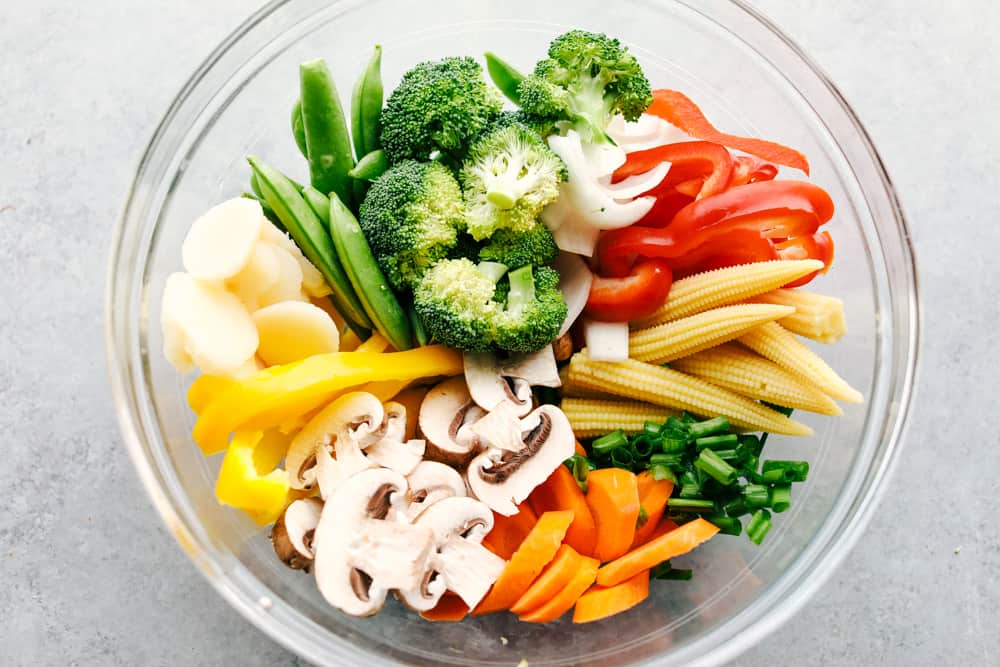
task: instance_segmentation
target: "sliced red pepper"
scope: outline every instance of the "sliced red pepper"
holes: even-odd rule
[[[694,201],[694,197],[680,192],[673,186],[665,186],[667,187],[654,189],[647,194],[656,198],[654,205],[646,215],[635,224],[651,228],[662,228],[669,224],[679,211]]]
[[[706,141],[717,143],[761,158],[767,161],[799,169],[808,174],[809,170],[808,160],[801,152],[774,142],[755,138],[748,138],[721,132],[710,123],[697,105],[684,94],[674,90],[661,89],[653,91],[653,101],[646,112],[662,118],[692,137]]]
[[[704,243],[696,249],[676,259],[668,260],[677,279],[704,271],[736,265],[774,260],[779,258],[772,242],[760,236],[758,231],[747,229],[741,229]]]
[[[585,310],[586,315],[596,320],[614,322],[623,322],[642,318],[653,313],[666,301],[672,282],[672,272],[668,263],[658,258],[638,261],[627,276],[619,278],[594,277]]]
[[[772,164],[751,156],[734,156],[733,161],[733,169],[729,187],[751,183],[772,180],[777,176],[778,168]]]
[[[692,141],[675,143],[629,153],[625,163],[614,173],[612,181],[616,182],[633,175],[645,173],[664,162],[671,162],[671,168],[666,180],[668,184],[674,184],[697,177],[705,176],[703,183],[695,198],[701,199],[722,191],[728,186],[733,167],[733,161],[728,149],[718,144],[705,141]]]
[[[824,230],[810,236],[795,237],[774,243],[775,252],[780,259],[790,260],[807,259],[817,259],[824,262],[824,267],[818,271],[814,272],[785,285],[788,288],[799,287],[807,284],[813,280],[818,274],[827,272],[834,258],[834,243],[828,231]]]
[[[808,182],[796,181],[766,181],[731,188],[722,193],[692,203],[680,210],[666,228],[658,229],[635,226],[608,231],[602,237],[598,246],[598,255],[603,275],[620,277],[628,274],[635,257],[679,258],[707,242],[741,229],[755,230],[764,238],[789,238],[814,234],[819,226],[829,220],[833,213],[833,202],[825,190]]]

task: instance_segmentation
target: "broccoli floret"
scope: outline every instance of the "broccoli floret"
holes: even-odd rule
[[[652,101],[651,87],[638,62],[617,40],[602,35],[574,29],[554,39],[550,45],[548,58],[537,63],[535,71],[521,82],[518,91],[522,110],[537,122],[553,121],[560,130],[576,129],[584,141],[596,143],[608,141],[605,129],[612,116],[619,113],[627,120],[634,121],[643,113]]]
[[[493,349],[493,328],[500,306],[493,299],[495,288],[493,280],[477,269],[476,264],[467,259],[441,260],[426,272],[414,291],[414,308],[428,332],[435,340],[451,347],[469,351],[488,351]]]
[[[533,116],[530,116],[521,109],[515,110],[504,110],[491,125],[488,131],[513,125],[518,125],[527,127],[543,138],[547,137],[548,135],[556,133],[555,120]]]
[[[381,116],[381,144],[390,162],[394,163],[408,158],[428,159],[438,151],[452,160],[460,160],[469,144],[500,113],[502,102],[499,92],[487,84],[480,65],[470,57],[449,57],[441,60],[421,63],[407,72],[389,97]]]
[[[512,270],[529,265],[541,266],[551,263],[559,253],[554,237],[545,225],[539,222],[527,232],[516,232],[506,229],[501,229],[494,233],[487,243],[479,252],[479,259],[502,263]]]
[[[506,297],[506,309],[496,315],[495,341],[499,348],[512,352],[531,352],[541,349],[555,338],[567,315],[567,306],[562,294],[558,289],[559,275],[553,268],[527,266],[508,273],[510,287]]]
[[[479,259],[481,243],[472,238],[469,234],[465,232],[459,233],[457,243],[448,253],[447,258],[452,259],[464,258],[475,262]]]
[[[382,270],[393,288],[404,289],[415,286],[425,271],[437,261],[447,256],[457,243],[458,234],[465,226],[465,208],[460,188],[452,172],[443,165],[433,162],[404,161],[393,167],[375,181],[360,207],[360,225]]]
[[[559,196],[559,183],[567,179],[566,167],[560,158],[550,149],[536,132],[516,122],[511,122],[505,126],[488,131],[475,141],[471,147],[460,172],[468,213],[468,232],[478,240],[486,239],[502,228],[524,233],[535,227],[541,210]]]

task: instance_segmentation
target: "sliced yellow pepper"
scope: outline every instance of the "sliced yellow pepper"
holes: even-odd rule
[[[277,426],[327,403],[341,391],[365,383],[391,380],[406,381],[427,377],[455,375],[463,371],[462,353],[439,344],[396,353],[342,352],[317,355],[286,365],[271,367],[226,388],[205,407],[194,427],[193,437],[207,456],[225,449],[229,434],[239,429],[256,429],[263,430]]]
[[[236,382],[235,380],[229,377],[212,375],[200,375],[192,384],[187,393],[187,400],[189,405],[196,414],[200,414],[210,402],[216,398],[221,392]]]
[[[359,344],[355,351],[360,352],[385,352],[390,346],[390,342],[377,332],[373,332],[371,336],[365,341]]]
[[[235,433],[223,459],[215,491],[218,501],[245,510],[259,523],[271,523],[278,518],[288,502],[289,490],[288,476],[284,470],[275,467],[287,450],[288,438],[275,431],[266,434],[259,430],[242,430]]]

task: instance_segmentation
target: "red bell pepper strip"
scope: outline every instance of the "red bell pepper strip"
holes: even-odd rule
[[[629,273],[634,257],[679,258],[709,241],[723,237],[736,230],[747,229],[757,231],[762,237],[783,239],[814,234],[819,226],[833,216],[833,202],[825,190],[808,182],[798,181],[766,181],[731,188],[722,193],[692,203],[680,210],[666,229],[655,229],[636,226],[608,231],[602,237],[597,248],[603,276],[622,277]]]
[[[778,172],[778,168],[774,165],[750,156],[737,156],[733,158],[733,167],[732,176],[730,180],[729,187],[751,183],[772,180],[775,178]]]
[[[669,265],[666,261],[658,259],[648,259],[637,262],[626,277],[618,278],[594,277],[584,314],[596,320],[614,322],[623,322],[638,319],[650,315],[666,301],[672,282],[672,273]]]
[[[696,198],[700,199],[720,192],[728,186],[733,167],[733,160],[728,150],[719,144],[703,141],[694,141],[669,144],[635,152],[628,154],[626,161],[613,175],[613,182],[635,175],[647,172],[664,162],[671,162],[671,168],[666,180],[676,183],[698,176],[706,176]],[[685,178],[681,178],[678,167],[692,167],[696,172]]]
[[[755,138],[747,138],[721,132],[710,123],[696,104],[684,94],[674,90],[660,89],[653,91],[653,101],[646,112],[662,118],[692,137],[706,141],[717,143],[761,158],[767,161],[799,169],[809,175],[809,161],[801,152],[774,142]]]
[[[774,243],[774,248],[778,258],[787,260],[810,259],[818,259],[824,262],[824,267],[818,271],[814,272],[785,285],[788,288],[799,287],[809,283],[819,274],[827,272],[834,258],[834,243],[828,231],[824,230],[810,236],[795,237]]]
[[[741,229],[704,243],[696,249],[678,258],[668,260],[677,279],[705,271],[731,266],[780,259],[773,243],[768,239],[762,237],[755,229]]]
[[[662,228],[669,224],[679,211],[694,201],[694,197],[678,191],[673,185],[655,189],[645,194],[655,197],[656,201],[651,209],[636,225],[652,228]]]

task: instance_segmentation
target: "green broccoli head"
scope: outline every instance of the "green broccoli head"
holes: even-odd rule
[[[412,288],[435,262],[447,256],[457,243],[458,235],[465,225],[465,209],[461,190],[452,172],[441,164],[408,160],[395,165],[373,183],[360,208],[360,225],[382,270],[393,287],[399,289]]]
[[[542,209],[559,196],[559,183],[567,179],[566,166],[534,130],[516,122],[508,122],[503,126],[487,131],[472,144],[460,172],[467,208],[467,225],[469,233],[477,240],[487,239],[501,228],[523,233],[533,228]]]
[[[558,289],[559,273],[551,268],[526,266],[508,273],[509,287],[506,296],[506,309],[496,315],[495,341],[499,348],[512,352],[532,352],[543,348],[554,340],[567,315],[567,306],[562,294]],[[494,290],[498,297],[501,292]]]
[[[436,61],[430,61],[419,64],[407,72],[389,97],[381,115],[381,144],[391,164],[407,159],[429,159],[433,153],[439,152],[454,160],[461,159],[468,145],[500,112],[502,105],[500,94],[486,82],[480,65],[470,57],[451,57]]]
[[[518,93],[522,110],[537,123],[552,121],[561,130],[576,129],[585,141],[602,142],[607,140],[605,129],[612,116],[620,113],[628,120],[636,120],[652,102],[651,87],[637,60],[616,40],[602,34],[573,30],[554,39],[549,48],[549,58],[538,62],[534,71],[520,83]]]
[[[480,260],[499,262],[512,270],[531,265],[542,266],[551,263],[559,253],[554,237],[546,226],[540,222],[525,232],[515,232],[506,228],[496,231],[479,252],[478,256]]]
[[[492,279],[478,270],[476,264],[467,259],[449,259],[440,261],[428,270],[414,289],[414,308],[429,334],[437,341],[451,347],[469,351],[488,351],[493,349],[493,326],[499,310],[499,304],[493,300],[495,286]]]

